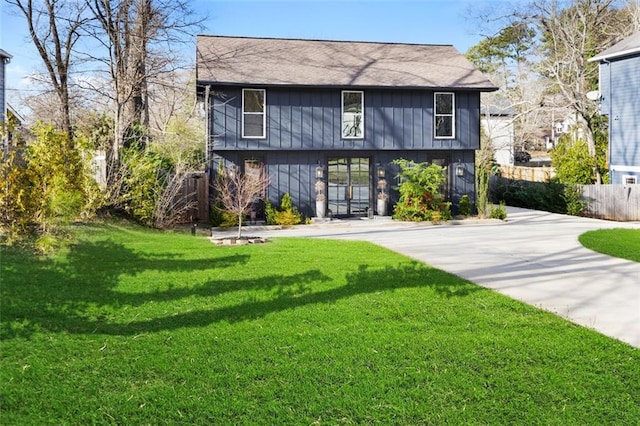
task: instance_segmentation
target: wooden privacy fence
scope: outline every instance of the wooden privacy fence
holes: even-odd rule
[[[185,174],[182,179],[182,186],[181,190],[177,195],[179,203],[187,207],[181,217],[181,223],[206,222],[209,220],[209,181],[207,172],[192,172],[194,173]]]
[[[585,216],[616,221],[640,221],[640,185],[585,185],[581,186],[584,200],[588,203]]]
[[[509,165],[499,165],[499,173],[503,178],[515,180],[534,182],[548,182],[551,178],[555,177],[555,169],[551,167],[528,167]]]

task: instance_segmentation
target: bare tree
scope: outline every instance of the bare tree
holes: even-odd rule
[[[630,27],[626,32],[630,34],[640,31],[640,0],[626,0],[626,4],[625,9],[629,16],[629,23]]]
[[[583,130],[590,156],[596,157],[596,148],[593,121],[597,113],[597,105],[586,97],[587,92],[597,89],[598,71],[597,64],[588,62],[589,58],[604,50],[628,34],[622,33],[628,26],[628,16],[620,9],[616,8],[616,0],[574,0],[568,3],[560,0],[545,0],[534,3],[531,18],[537,22],[542,36],[542,45],[543,59],[540,63],[540,72],[552,82],[552,88],[566,107],[573,111],[577,122]],[[598,168],[594,166],[594,181],[601,184],[601,177]]]
[[[247,214],[258,200],[265,196],[269,180],[262,166],[256,173],[242,173],[233,166],[232,167],[219,171],[215,181],[216,200],[220,202],[226,210],[236,215],[238,219],[238,231],[237,238],[241,238],[241,234],[243,217]]]
[[[185,44],[184,34],[198,27],[201,21],[194,18],[186,0],[87,0],[90,8],[100,26],[91,29],[92,36],[108,51],[107,57],[85,53],[92,59],[102,62],[109,71],[112,87],[110,95],[114,103],[115,131],[112,153],[115,162],[119,161],[119,150],[137,126],[149,128],[149,85],[165,74],[186,66],[186,62],[180,52],[179,47]]]
[[[193,217],[189,218],[189,213],[198,209],[197,199],[193,199],[197,192],[185,193],[185,187],[188,188],[186,184],[188,180],[193,180],[193,175],[187,172],[183,172],[179,164],[174,170],[164,176],[165,186],[156,203],[156,208],[154,214],[154,227],[162,229],[178,223],[184,223],[184,219],[189,219],[195,223]]]
[[[70,101],[71,70],[74,65],[73,58],[74,47],[79,40],[81,29],[92,19],[86,12],[86,4],[84,0],[7,0],[8,3],[16,7],[25,17],[28,25],[30,36],[46,68],[49,79],[57,98],[57,105],[59,112],[61,130],[68,135],[69,143],[73,142],[73,137]]]
[[[597,104],[587,99],[586,94],[598,87],[598,65],[587,60],[638,29],[640,12],[637,0],[537,0],[526,3],[514,3],[513,9],[497,15],[495,9],[475,16],[486,23],[501,26],[501,30],[470,50],[467,56],[479,66],[489,65],[493,67],[489,72],[502,71],[502,75],[509,75],[502,70],[510,71],[515,68],[517,77],[522,69],[535,71],[534,80],[516,80],[516,86],[502,85],[504,94],[496,95],[510,101],[512,107],[518,111],[516,124],[523,140],[536,133],[536,127],[546,120],[548,129],[552,129],[554,113],[571,115],[581,128],[592,156],[597,157],[594,131],[601,131],[602,121],[597,118]],[[525,24],[525,29],[536,29],[536,38],[524,38],[535,42],[529,46],[519,43],[521,34],[528,35],[527,31],[517,31]],[[504,57],[517,65],[510,68],[498,66],[504,64]],[[599,183],[601,179],[598,168],[594,166],[594,181]],[[521,47],[527,48],[523,50],[513,49]],[[534,86],[527,87],[533,81]],[[514,38],[518,43],[512,44]]]
[[[205,160],[205,115],[203,109],[199,107],[196,97],[194,72],[180,71],[165,75],[163,79],[150,86],[148,93],[150,118],[149,129],[152,137],[151,146],[157,152],[177,163],[181,162],[188,164],[197,169],[203,169]]]

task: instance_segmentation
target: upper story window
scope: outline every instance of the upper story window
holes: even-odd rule
[[[266,114],[265,110],[266,100],[266,91],[263,89],[242,89],[242,138],[266,138]]]
[[[364,92],[360,91],[342,91],[342,138],[360,139],[364,137]]]
[[[454,93],[438,93],[437,91],[434,95],[434,134],[435,138],[448,138],[450,139],[455,137],[455,98]]]

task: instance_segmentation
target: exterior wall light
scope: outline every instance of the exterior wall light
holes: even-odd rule
[[[231,179],[234,179],[238,171],[236,165],[232,164],[232,165],[228,167],[228,174]]]
[[[324,168],[322,164],[318,161],[315,171],[316,183],[315,182],[316,202],[316,217],[320,219],[325,217],[326,213],[326,197],[325,190],[326,186],[324,180]]]
[[[386,172],[384,166],[379,162],[377,165],[377,177],[380,179],[384,179],[386,175]]]
[[[456,171],[456,176],[460,177],[464,176],[464,168],[462,164],[458,160],[455,171]]]

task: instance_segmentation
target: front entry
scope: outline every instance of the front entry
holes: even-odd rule
[[[371,191],[370,158],[346,158],[329,158],[327,167],[328,189],[328,208],[333,216],[366,216],[370,208]]]

